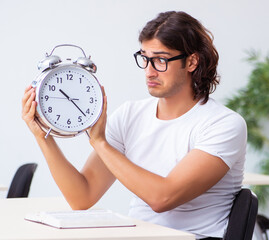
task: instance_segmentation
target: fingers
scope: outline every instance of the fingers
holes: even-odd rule
[[[106,114],[107,108],[107,98],[104,87],[102,85],[101,90],[102,88],[103,98],[103,112],[105,112]]]
[[[105,90],[103,85],[102,87],[101,85],[101,89],[104,97],[105,96],[106,96]]]
[[[29,115],[32,116],[36,115],[35,114],[36,108],[36,102],[34,101],[32,101],[31,106],[29,111]]]
[[[106,141],[105,131],[106,127],[107,115],[107,97],[105,93],[104,87],[102,85],[101,90],[102,88],[103,100],[102,113],[98,120],[93,126],[88,129],[87,130],[91,145],[94,146],[97,142],[101,142]]]
[[[35,136],[36,138],[40,138],[44,139],[44,138],[46,134],[41,128],[36,121],[35,118],[36,109],[37,103],[35,100],[35,95],[36,97],[35,90],[35,89],[30,86],[28,86],[25,90],[24,95],[22,99],[22,118],[28,126],[31,131]]]
[[[30,109],[32,105],[33,100],[34,102],[35,96],[35,92],[33,91],[29,91],[31,92],[27,93],[28,99],[26,99],[26,101],[24,105],[24,112],[29,112]]]
[[[32,87],[30,84],[29,86],[27,86],[24,92],[24,94],[29,91]]]
[[[102,85],[103,99],[103,106],[102,113],[100,117],[102,119],[106,119],[107,111],[107,97],[105,93],[104,87]]]
[[[33,92],[36,90],[30,86],[29,86],[25,89],[24,94],[24,95],[22,99],[22,107],[26,106],[25,105],[32,93]]]
[[[33,117],[35,113],[36,103],[34,100],[35,100],[35,89],[31,88],[32,87],[28,87],[25,89],[25,93],[22,100],[22,115],[23,119],[30,117],[31,118]]]

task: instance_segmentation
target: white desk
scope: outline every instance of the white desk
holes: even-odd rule
[[[126,227],[104,228],[72,229],[58,229],[24,220],[25,213],[44,211],[58,211],[71,209],[63,198],[22,198],[18,199],[0,199],[0,240],[51,240],[49,239],[58,240],[83,240],[87,239],[90,240],[105,240],[109,239],[118,240],[164,240],[195,240],[195,236],[191,234],[145,222],[137,220],[134,220],[136,227]]]
[[[258,174],[254,173],[244,173],[244,177],[243,182],[244,185],[269,185],[269,175]]]
[[[1,184],[0,185],[0,191],[7,191],[8,189],[8,187]]]

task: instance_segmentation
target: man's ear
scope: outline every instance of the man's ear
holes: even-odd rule
[[[187,60],[187,64],[188,70],[189,72],[193,72],[197,67],[199,63],[199,55],[196,53],[194,53],[190,55]]]

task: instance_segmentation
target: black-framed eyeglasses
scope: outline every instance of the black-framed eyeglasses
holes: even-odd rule
[[[160,72],[164,72],[167,70],[168,62],[178,60],[187,57],[187,55],[185,54],[181,54],[168,59],[167,58],[159,57],[148,57],[144,55],[141,54],[141,51],[139,51],[134,54],[134,55],[136,62],[138,66],[139,67],[143,69],[147,68],[149,62],[151,62],[152,65],[154,69]]]

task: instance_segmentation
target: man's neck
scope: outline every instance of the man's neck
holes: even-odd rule
[[[177,118],[181,116],[187,112],[193,107],[195,106],[198,101],[199,100],[195,100],[194,101],[193,96],[188,95],[190,96],[175,96],[167,98],[160,98],[158,102],[157,113],[157,118],[163,120],[171,120]]]

